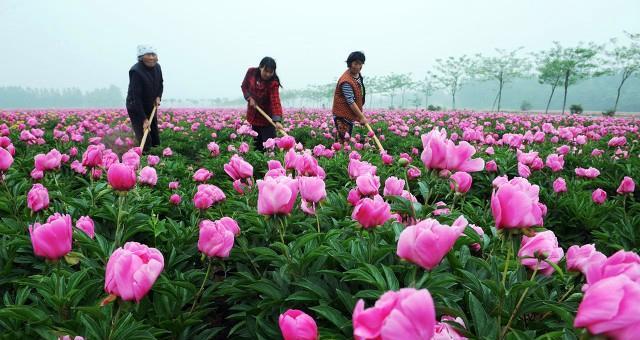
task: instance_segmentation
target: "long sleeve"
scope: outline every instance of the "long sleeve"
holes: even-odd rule
[[[362,76],[360,76],[360,81],[359,83],[361,87],[362,91],[362,100],[364,106],[366,99],[366,88],[364,82],[364,77]]]
[[[343,95],[349,106],[355,102],[355,96],[354,91],[352,87],[348,82],[344,82],[343,84],[342,82],[341,88]]]
[[[248,100],[251,95],[250,90],[250,85],[251,83],[249,79],[250,79],[252,71],[253,70],[249,69],[246,74],[242,83],[241,87],[243,94],[243,98],[244,96],[245,100]]]
[[[143,89],[142,80],[139,74],[134,71],[129,71],[129,78],[130,81],[129,86],[129,92],[131,96],[131,105],[133,109],[133,113],[141,120],[143,120],[146,118],[146,114],[144,110],[143,101]]]
[[[282,117],[282,108],[279,93],[279,85],[277,81],[274,81],[271,86],[270,95],[271,113],[273,121],[277,122],[281,121]]]
[[[159,86],[158,97],[162,98],[163,92],[163,82],[162,69],[161,69],[159,64],[157,65],[159,72]]]

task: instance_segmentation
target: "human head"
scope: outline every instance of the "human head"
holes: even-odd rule
[[[154,67],[157,63],[158,59],[156,50],[153,46],[149,45],[138,45],[137,50],[138,61],[143,62],[145,66],[150,67]]]
[[[269,57],[265,57],[260,61],[259,65],[260,73],[262,80],[269,80],[273,78],[276,74],[276,62],[273,58]]]
[[[281,87],[280,80],[276,72],[276,61],[271,57],[266,56],[259,63],[260,77],[263,81],[276,80]]]
[[[346,61],[347,65],[347,66],[352,74],[359,74],[365,62],[365,56],[363,52],[359,51],[355,51],[355,52],[350,53]]]

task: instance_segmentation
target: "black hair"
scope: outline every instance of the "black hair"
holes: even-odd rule
[[[351,63],[354,61],[359,61],[363,63],[364,65],[365,61],[365,56],[363,52],[359,51],[355,51],[351,53],[350,53],[346,61],[347,65],[347,67],[351,67]]]
[[[279,86],[282,87],[281,81],[280,80],[276,72],[276,61],[271,57],[266,56],[268,57],[265,57],[260,61],[259,66],[260,69],[265,68],[274,72],[272,79],[278,82]]]

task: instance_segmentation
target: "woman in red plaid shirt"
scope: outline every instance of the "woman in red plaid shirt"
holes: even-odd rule
[[[261,61],[258,68],[249,68],[242,83],[241,87],[244,98],[248,101],[247,118],[252,127],[258,134],[255,140],[255,148],[260,151],[264,150],[263,143],[270,138],[276,138],[276,128],[267,121],[256,109],[256,105],[265,111],[271,118],[279,129],[284,128],[281,124],[282,116],[282,108],[279,93],[280,81],[276,73],[276,63],[274,59],[270,57],[264,57]]]

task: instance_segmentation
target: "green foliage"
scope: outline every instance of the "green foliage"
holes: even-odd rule
[[[288,309],[302,309],[316,320],[323,339],[352,338],[351,316],[357,300],[364,299],[368,307],[386,291],[409,287],[428,289],[434,298],[437,314],[461,317],[467,327],[459,331],[469,338],[497,339],[504,330],[506,339],[576,339],[582,334],[573,328],[573,319],[581,297],[582,277],[569,273],[532,277],[514,256],[520,239],[495,230],[490,204],[494,175],[487,172],[473,173],[473,188],[466,196],[453,196],[447,180],[424,168],[417,155],[411,164],[423,170],[423,176],[407,184],[418,200],[415,204],[403,198],[388,198],[394,212],[419,219],[434,218],[449,225],[461,214],[485,231],[482,237],[468,227],[441,264],[429,272],[396,256],[396,242],[405,226],[393,220],[371,231],[364,230],[351,219],[352,208],[345,198],[354,184],[347,174],[348,153],[337,152],[333,158],[318,158],[326,173],[327,199],[317,207],[318,220],[297,210],[285,218],[265,218],[257,213],[257,188],[242,196],[235,192],[222,167],[233,153],[212,157],[206,148],[211,130],[202,126],[188,135],[164,130],[161,137],[175,152],[156,166],[160,178],[155,188],[139,186],[128,193],[121,216],[125,238],[155,247],[165,256],[165,268],[150,292],[139,304],[116,301],[102,308],[105,265],[114,248],[113,242],[118,215],[117,196],[102,179],[94,182],[65,168],[45,175],[43,182],[52,197],[49,209],[33,216],[25,204],[34,155],[55,146],[64,151],[71,145],[47,138],[52,144],[28,146],[16,141],[17,159],[6,176],[0,199],[0,331],[5,338],[54,338],[60,335],[82,335],[91,339],[278,339],[278,316]],[[530,181],[540,186],[540,199],[549,208],[544,220],[546,229],[553,230],[564,249],[574,244],[592,243],[608,255],[620,249],[640,251],[640,207],[637,196],[614,195],[619,180],[640,167],[640,159],[614,160],[607,136],[582,146],[582,152],[565,155],[565,171],[561,173],[570,191],[556,195],[551,188],[556,175],[546,168],[531,175]],[[97,223],[95,240],[76,230],[74,234],[74,255],[81,260],[76,264],[47,262],[33,254],[27,226],[56,212],[68,213],[75,219],[88,215]],[[199,219],[218,219],[224,215],[236,219],[242,230],[228,259],[212,261],[211,275],[205,276],[209,263],[197,249]],[[228,199],[202,213],[191,204],[196,185],[190,177],[201,166],[216,173],[210,182],[222,188]],[[385,146],[393,156],[422,146],[418,135],[398,136],[379,123],[373,127],[382,129]],[[441,121],[488,123],[487,131],[505,134],[495,126],[509,118],[438,114]],[[392,175],[403,179],[406,169],[398,165],[384,166],[374,150],[363,150],[363,159],[376,165],[382,181]],[[515,152],[498,146],[494,158],[502,174],[517,175]],[[310,127],[296,128],[292,134],[308,148],[323,142],[328,148],[332,141],[310,134]],[[252,152],[242,156],[255,167],[255,178],[263,177],[269,156]],[[252,141],[246,135],[230,141],[231,129],[217,131],[220,148]],[[579,179],[571,170],[578,167],[597,167],[602,174],[594,180]],[[179,179],[182,204],[170,206],[168,183]],[[592,204],[590,193],[598,186],[611,195],[603,206]],[[555,153],[556,144],[545,142],[534,146],[541,155]],[[434,216],[436,201],[448,202],[451,214]],[[512,123],[508,133],[524,133],[529,127]],[[594,148],[606,150],[605,157],[588,157]],[[413,121],[410,126],[431,127],[433,121]],[[203,279],[205,285],[196,307],[191,310]],[[559,118],[557,123],[570,127],[573,118]],[[272,158],[282,160],[283,152],[277,152]],[[277,228],[285,229],[282,243]],[[523,293],[525,302],[516,308]],[[462,129],[448,131],[463,135]]]
[[[570,110],[571,114],[582,114],[583,110],[582,106],[579,104],[573,104],[570,106]]]

